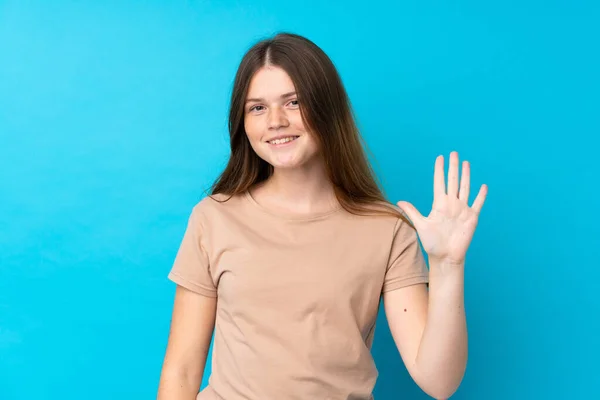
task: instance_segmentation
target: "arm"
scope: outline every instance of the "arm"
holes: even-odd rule
[[[425,284],[413,285],[393,291],[384,294],[384,307],[392,335],[409,373],[424,392],[437,399],[447,399],[456,391],[462,380],[466,368],[468,349],[467,331],[464,304],[464,284],[462,268],[447,268],[442,262],[432,261],[431,266],[430,287],[428,292]]]
[[[394,339],[414,380],[429,394],[437,398],[448,398],[456,391],[464,375],[467,361],[467,331],[464,304],[464,261],[476,228],[481,210],[487,195],[487,185],[482,185],[471,207],[468,204],[470,189],[470,162],[464,161],[460,180],[458,152],[452,152],[449,161],[448,185],[445,181],[444,156],[437,156],[434,170],[434,200],[430,214],[426,218],[410,203],[402,201],[397,204],[412,221],[430,261],[430,285],[428,294],[424,285],[401,288],[384,296],[385,307]],[[415,262],[406,257],[406,265]]]
[[[173,309],[171,327],[165,356],[161,373],[157,400],[191,400],[195,399],[200,387],[214,326],[216,311],[216,298],[201,295],[177,285]]]

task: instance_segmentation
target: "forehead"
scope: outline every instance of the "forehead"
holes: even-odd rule
[[[294,91],[295,89],[293,82],[285,70],[278,67],[270,66],[268,67],[263,67],[257,71],[251,79],[247,97],[263,97],[267,98],[272,97],[277,97],[284,93]]]

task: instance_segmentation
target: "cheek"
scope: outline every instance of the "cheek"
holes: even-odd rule
[[[296,114],[298,115],[293,115],[293,116],[289,118],[291,125],[297,131],[303,132],[307,132],[308,131],[300,115],[300,113]]]
[[[247,136],[250,141],[253,142],[260,140],[261,134],[256,123],[251,121],[252,120],[245,120],[244,124],[244,128]]]
[[[305,134],[307,137],[307,142],[310,148],[313,149],[318,149],[319,147],[318,142],[316,138],[313,133],[303,122],[301,118],[297,118],[299,119],[293,121],[293,124],[294,128],[297,132],[301,132]]]
[[[318,153],[321,151],[320,146],[319,146],[317,141],[313,138],[315,137],[311,137],[310,145],[312,150],[317,153]]]

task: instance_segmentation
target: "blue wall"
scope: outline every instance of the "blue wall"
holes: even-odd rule
[[[114,1],[80,2],[0,1],[0,399],[143,399],[154,398],[167,336],[174,287],[166,278],[191,209],[224,164],[228,153],[226,125],[228,95],[237,64],[251,42],[282,29],[307,35],[325,49],[340,69],[391,200],[410,200],[425,213],[430,205],[434,157],[455,149],[472,162],[474,187],[487,182],[490,192],[467,262],[466,297],[470,337],[470,358],[467,373],[455,399],[582,399],[600,395],[598,384],[600,290],[598,155],[600,71],[600,8],[591,1],[508,1],[485,5],[479,1],[392,1],[369,8],[357,0],[322,6],[319,2],[245,1],[118,2]],[[375,392],[378,399],[427,399],[407,376],[381,314],[374,351],[381,375]]]

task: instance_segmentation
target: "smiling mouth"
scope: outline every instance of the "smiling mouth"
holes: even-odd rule
[[[290,143],[298,138],[300,136],[290,136],[288,137],[271,140],[266,142],[272,145],[280,145]]]

